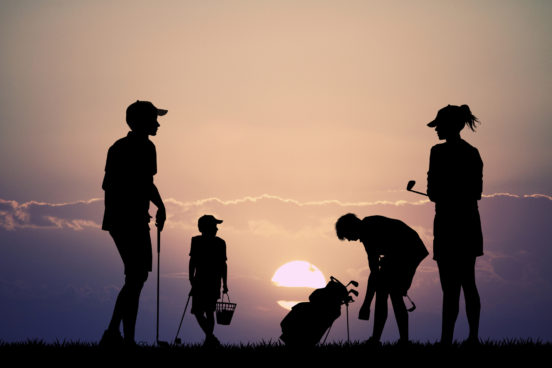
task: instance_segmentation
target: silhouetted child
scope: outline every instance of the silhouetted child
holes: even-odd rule
[[[217,300],[221,297],[220,292],[222,282],[223,293],[228,293],[227,281],[226,244],[224,240],[216,236],[218,230],[217,225],[223,222],[210,215],[204,215],[198,219],[198,228],[202,235],[196,236],[192,238],[191,244],[189,268],[189,277],[192,288],[192,306],[191,313],[194,314],[199,324],[206,336],[204,346],[216,346],[221,344],[213,334],[215,322],[215,310]]]
[[[373,334],[369,342],[379,344],[387,316],[387,309],[388,297],[390,297],[398,326],[400,337],[399,342],[404,343],[408,342],[408,313],[403,299],[411,285],[416,269],[420,263],[429,253],[416,232],[400,220],[393,219],[380,216],[370,216],[360,220],[355,214],[346,214],[338,219],[336,226],[337,235],[339,239],[353,241],[360,240],[363,244],[367,253],[370,271],[365,299],[359,313],[359,319],[368,320],[370,313],[370,306],[374,295],[376,296]]]

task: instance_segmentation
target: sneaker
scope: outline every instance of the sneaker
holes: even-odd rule
[[[217,347],[221,346],[221,344],[219,340],[213,335],[211,335],[207,337],[206,338],[203,345],[205,347]]]
[[[364,344],[366,347],[373,348],[378,348],[382,346],[382,345],[380,341],[375,339],[372,337],[369,338],[369,339],[364,342]]]
[[[462,343],[462,346],[469,348],[472,348],[479,347],[481,343],[480,342],[478,338],[476,337],[474,338],[470,337]]]
[[[121,331],[109,329],[105,330],[99,343],[100,347],[110,347],[108,348],[117,347],[121,347],[123,344],[123,338],[120,332]]]

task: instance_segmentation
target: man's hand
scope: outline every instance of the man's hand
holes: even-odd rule
[[[158,227],[159,231],[162,231],[166,220],[166,212],[164,207],[159,207],[161,208],[158,208],[156,216],[156,224],[154,224]]]
[[[228,292],[228,288],[226,284],[224,285],[223,286],[223,294],[227,294]]]
[[[371,305],[363,304],[360,309],[358,318],[361,320],[369,320],[370,314],[370,306]]]

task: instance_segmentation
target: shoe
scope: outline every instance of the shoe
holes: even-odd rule
[[[469,337],[469,338],[465,340],[462,344],[462,346],[469,348],[472,348],[479,347],[481,344],[478,338],[477,337],[473,338]]]
[[[364,342],[365,346],[372,348],[378,348],[382,346],[382,345],[380,341],[375,339],[372,337],[369,338],[369,339]]]
[[[206,338],[203,345],[205,347],[213,348],[211,347],[220,347],[221,345],[220,341],[213,335],[211,335],[207,337]]]
[[[411,346],[411,344],[410,340],[406,339],[399,339],[396,344],[397,346],[402,347],[406,347]]]
[[[99,346],[108,348],[121,347],[123,344],[123,338],[120,332],[121,331],[109,329],[105,330],[99,343]]]

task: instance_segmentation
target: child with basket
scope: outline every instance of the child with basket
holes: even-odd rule
[[[216,346],[220,345],[219,340],[213,334],[215,322],[215,312],[217,300],[221,297],[220,291],[222,282],[223,294],[228,294],[227,277],[227,269],[226,242],[221,238],[216,236],[218,230],[217,225],[223,222],[210,215],[204,215],[198,219],[198,228],[201,234],[192,238],[191,244],[189,268],[189,277],[192,288],[191,294],[192,300],[192,306],[191,313],[194,314],[201,328],[206,335],[204,346]]]

